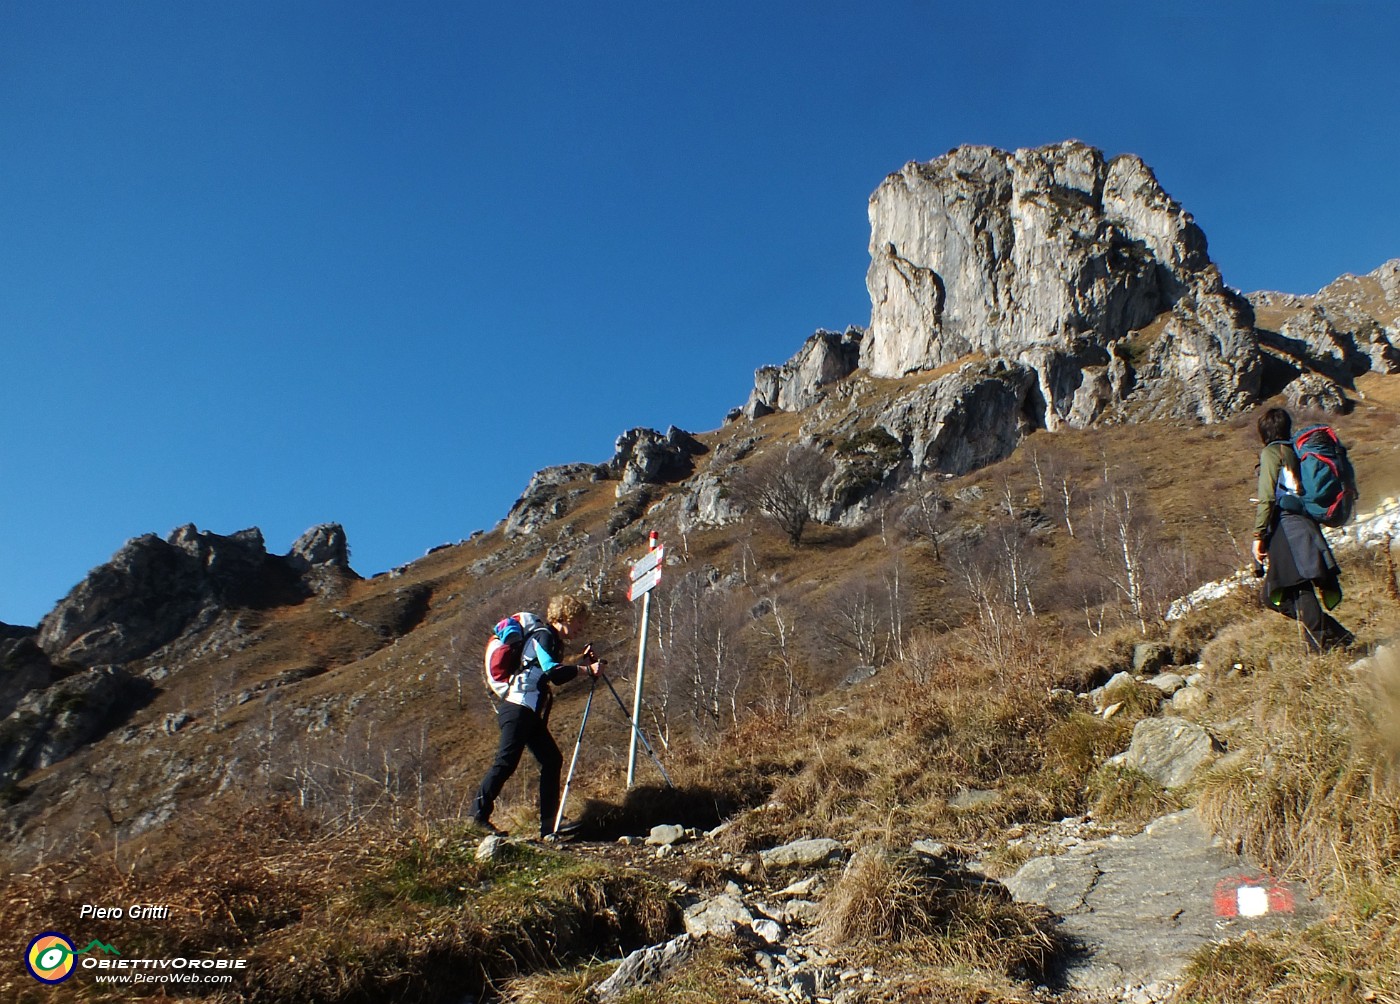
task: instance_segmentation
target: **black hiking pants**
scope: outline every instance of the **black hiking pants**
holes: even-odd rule
[[[504,702],[497,711],[497,722],[500,729],[500,740],[495,759],[482,782],[473,805],[472,816],[483,823],[489,819],[497,797],[518,766],[523,751],[528,748],[540,765],[539,809],[541,837],[554,833],[555,818],[559,807],[560,785],[563,757],[561,751],[548,731],[546,719],[528,707]]]
[[[1318,652],[1349,641],[1352,635],[1338,622],[1323,610],[1311,582],[1304,582],[1284,589],[1277,609],[1286,616],[1299,622],[1303,626],[1306,643],[1311,651]]]

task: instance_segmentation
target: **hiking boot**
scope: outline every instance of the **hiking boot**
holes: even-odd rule
[[[486,831],[489,835],[505,836],[507,832],[499,828],[490,822],[489,818],[476,815],[472,815],[469,819],[474,825]]]

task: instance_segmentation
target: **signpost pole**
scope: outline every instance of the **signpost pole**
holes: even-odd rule
[[[643,595],[642,620],[640,634],[631,735],[629,741],[627,776],[626,786],[629,791],[634,783],[638,741],[637,739],[640,722],[651,600],[651,588]],[[652,531],[649,538],[649,552],[657,549],[657,533]]]

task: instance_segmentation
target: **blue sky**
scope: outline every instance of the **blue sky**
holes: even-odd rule
[[[1113,153],[1137,152],[1199,221],[1230,284],[1302,292],[1400,255],[1398,13],[1393,3],[739,4],[209,3],[0,1],[0,621],[31,624],[129,537],[190,522],[222,533],[259,525],[276,552],[318,521],[345,524],[358,570],[371,575],[497,522],[538,467],[610,457],[615,436],[634,425],[711,430],[746,397],[756,366],[784,361],[813,330],[868,320],[866,198],[887,173],[965,142],[1022,148],[1076,137]]]

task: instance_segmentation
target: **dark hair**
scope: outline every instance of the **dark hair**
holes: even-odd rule
[[[1273,442],[1290,440],[1291,436],[1292,419],[1288,411],[1281,408],[1272,408],[1259,418],[1257,427],[1261,442],[1267,444]]]

